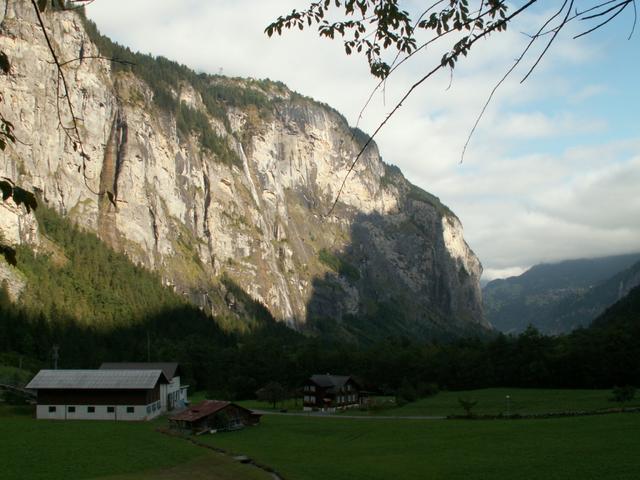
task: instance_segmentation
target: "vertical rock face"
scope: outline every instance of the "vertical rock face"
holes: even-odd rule
[[[479,282],[481,264],[463,240],[461,223],[438,199],[410,184],[396,168],[383,164],[374,144],[369,148],[348,178],[334,210],[330,210],[352,161],[364,142],[361,132],[354,132],[337,112],[272,82],[207,77],[197,89],[189,77],[178,79],[168,90],[179,110],[159,108],[158,91],[132,72],[91,57],[99,54],[79,15],[69,12],[50,12],[45,16],[48,32],[62,62],[79,58],[64,66],[84,148],[90,158],[85,163],[64,131],[72,119],[57,98],[57,73],[29,2],[2,1],[0,49],[8,54],[12,65],[11,75],[0,75],[3,114],[14,124],[19,141],[1,155],[0,174],[40,193],[45,202],[129,255],[132,260],[159,272],[165,281],[203,307],[216,310],[212,297],[223,273],[268,307],[275,317],[292,325],[324,330],[329,323],[346,334],[372,336],[380,333],[455,334],[470,328],[487,326],[482,315]],[[0,225],[6,241],[39,243],[33,220],[5,202],[0,207]],[[208,89],[230,91],[246,101],[225,100],[215,104],[221,113],[213,115]],[[179,109],[186,113],[207,123],[199,130],[181,128]]]

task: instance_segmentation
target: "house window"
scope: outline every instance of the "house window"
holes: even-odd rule
[[[152,405],[152,410],[155,412],[157,408],[156,409],[156,405],[154,402]]]
[[[68,413],[75,413],[76,409],[76,407],[74,406],[68,406]]]
[[[51,413],[55,413],[56,411],[56,406],[49,406],[48,408],[48,412]]]
[[[312,385],[311,387],[310,385],[310,390],[311,392],[315,392],[316,391],[316,387]]]
[[[126,408],[126,412],[129,414],[133,414],[134,412],[134,408],[133,406],[129,406]]]
[[[108,406],[107,409],[107,413],[114,413],[115,411],[115,407],[111,406]]]
[[[95,413],[95,407],[93,406],[88,406],[87,409],[87,413]]]
[[[146,409],[148,414],[150,414],[152,410],[151,407],[152,406],[147,406]]]

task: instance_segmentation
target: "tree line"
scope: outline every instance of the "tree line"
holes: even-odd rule
[[[223,279],[224,289],[243,305],[240,321],[249,327],[235,331],[220,327],[231,320],[211,317],[165,286],[157,275],[131,263],[127,257],[108,248],[93,234],[83,231],[44,206],[36,211],[41,230],[54,246],[49,252],[36,254],[25,246],[18,249],[18,267],[28,282],[18,303],[11,302],[5,283],[0,291],[0,363],[16,367],[20,360],[32,370],[52,367],[53,345],[59,346],[59,368],[96,368],[104,361],[178,361],[182,366],[185,379],[194,389],[205,390],[217,398],[248,399],[270,382],[278,382],[292,392],[314,373],[353,374],[366,389],[387,394],[402,392],[405,397],[423,396],[438,389],[458,390],[489,387],[610,388],[616,385],[640,385],[640,344],[640,286],[606,312],[589,327],[558,337],[545,336],[532,327],[517,336],[498,335],[488,338],[467,338],[454,341],[427,342],[405,337],[388,336],[366,344],[321,335],[309,336],[277,323],[264,306],[252,300],[240,286]]]

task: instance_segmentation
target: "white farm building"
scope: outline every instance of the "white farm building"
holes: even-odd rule
[[[187,401],[186,386],[180,386],[180,377],[176,375],[178,368],[178,364],[104,364],[99,370],[41,370],[25,388],[36,391],[37,397],[36,415],[38,419],[81,420],[107,420],[130,421],[150,420],[169,410],[184,408]]]

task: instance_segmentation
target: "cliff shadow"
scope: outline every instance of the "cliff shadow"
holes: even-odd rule
[[[396,211],[388,214],[374,213],[354,215],[349,230],[350,241],[341,249],[322,248],[318,253],[319,260],[329,269],[324,275],[313,280],[312,293],[307,305],[306,328],[315,334],[366,343],[389,337],[405,337],[429,340],[450,340],[464,336],[486,336],[489,331],[483,317],[479,284],[479,271],[475,271],[458,256],[454,256],[446,243],[444,222],[451,222],[446,228],[458,228],[459,220],[434,197],[420,190],[429,198],[407,196]],[[336,212],[336,216],[350,214],[344,208]]]

